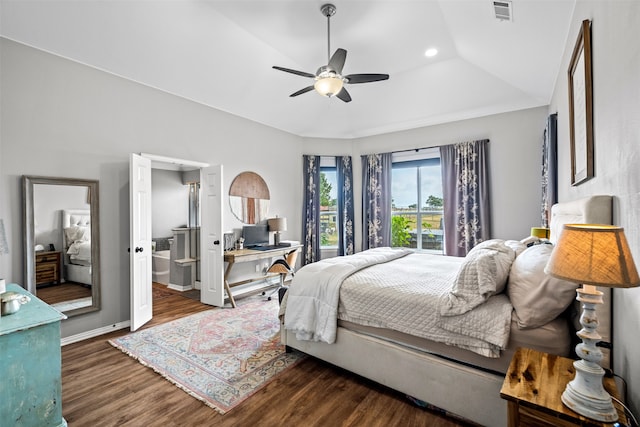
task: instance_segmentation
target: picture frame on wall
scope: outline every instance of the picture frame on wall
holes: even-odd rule
[[[593,119],[593,91],[592,68],[591,33],[591,20],[584,20],[581,24],[580,31],[573,52],[568,71],[569,107],[570,144],[571,152],[571,184],[575,186],[581,184],[594,176]]]

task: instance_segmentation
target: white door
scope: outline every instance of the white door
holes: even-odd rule
[[[152,274],[151,239],[151,160],[132,153],[130,160],[130,300],[130,328],[133,332],[150,320],[153,312],[152,301]]]
[[[217,306],[224,306],[224,287],[223,260],[222,201],[223,197],[222,190],[222,165],[216,165],[201,169],[201,299],[201,303]]]

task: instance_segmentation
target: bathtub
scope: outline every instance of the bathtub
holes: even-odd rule
[[[152,281],[166,285],[170,284],[169,283],[170,277],[170,250],[164,250],[160,251],[153,252],[152,257]]]

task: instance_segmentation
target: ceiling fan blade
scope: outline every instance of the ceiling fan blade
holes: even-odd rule
[[[310,91],[314,89],[314,86],[309,86],[297,91],[290,95],[290,97],[294,97],[305,93]]]
[[[275,66],[273,66],[274,69],[294,74],[305,77],[313,78],[317,77],[313,74],[309,73],[281,67]]]
[[[342,70],[346,60],[347,51],[339,47],[331,57],[328,65],[334,69],[338,74],[342,74]]]
[[[334,95],[345,102],[350,102],[352,99],[346,88],[343,87],[340,92],[339,91],[337,95]]]
[[[386,80],[389,78],[389,74],[352,74],[343,77],[347,79],[347,83],[351,84],[364,83]]]

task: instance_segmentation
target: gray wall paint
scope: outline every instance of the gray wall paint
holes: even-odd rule
[[[234,175],[249,169],[261,174],[270,187],[274,208],[271,213],[290,217],[290,230],[297,234],[300,227],[301,181],[301,151],[298,137],[75,63],[4,39],[0,39],[1,127],[2,214],[9,233],[11,254],[3,257],[1,276],[18,283],[23,282],[21,183],[22,174],[96,179],[100,180],[102,288],[102,310],[63,321],[61,333],[64,337],[129,320],[129,260],[127,250],[129,246],[129,152],[142,152],[223,165],[225,193]],[[223,220],[225,229],[239,228],[241,224],[225,209]]]
[[[351,147],[343,140],[338,141],[304,138],[305,153],[323,155],[352,155],[354,164],[355,219],[359,220],[362,216],[361,198],[362,178],[361,155],[430,147],[486,138],[490,139],[489,149],[492,219],[492,238],[521,239],[529,235],[530,227],[540,225],[540,173],[542,137],[547,115],[547,107],[531,109],[405,131],[353,140]],[[356,248],[361,249],[361,225],[356,226]]]
[[[529,235],[531,227],[540,225],[540,173],[542,138],[547,113],[545,108],[536,108],[423,128],[398,133],[367,138],[360,140],[358,157],[362,154],[380,152],[385,149],[385,141],[393,140],[393,150],[397,150],[437,146],[472,140],[489,139],[489,155],[492,219],[492,237],[504,239],[521,239]],[[358,161],[359,174],[362,167]]]
[[[62,176],[100,180],[102,277],[102,311],[63,321],[62,336],[68,336],[127,320],[129,316],[129,261],[127,252],[129,225],[128,163],[130,152],[143,152],[224,165],[224,190],[238,173],[249,170],[259,173],[269,185],[271,192],[270,214],[288,217],[288,229],[282,239],[300,240],[302,192],[301,153],[354,154],[354,190],[360,195],[360,154],[441,144],[488,136],[492,141],[494,199],[493,204],[497,211],[513,210],[510,193],[536,193],[517,204],[524,212],[495,222],[494,236],[516,238],[526,235],[531,224],[539,224],[537,215],[538,185],[536,176],[544,117],[542,108],[353,141],[339,141],[304,139],[164,93],[154,89],[6,40],[2,40],[2,170],[8,211],[6,221],[12,229],[10,265],[5,276],[16,282],[22,282],[21,201],[20,176],[24,174]],[[225,207],[224,230],[239,229],[241,225]],[[526,178],[529,191],[522,191],[508,171],[517,171]],[[239,277],[254,273],[251,266],[233,269]],[[360,217],[360,199],[356,197],[356,216]],[[518,129],[526,131],[525,139],[517,133]],[[359,246],[360,238],[358,228],[355,235]]]
[[[157,169],[152,169],[152,238],[160,238],[173,237],[172,228],[185,227],[188,221],[189,195],[188,190],[188,186],[183,184],[182,179],[182,172]]]
[[[546,113],[559,112],[560,199],[569,200],[592,194],[614,194],[614,223],[624,226],[635,257],[640,260],[640,227],[636,218],[640,208],[640,153],[640,45],[634,42],[640,39],[640,4],[636,1],[617,1],[615,9],[605,2],[577,2],[573,24],[570,28],[563,61],[549,110],[536,109],[349,141],[300,138],[2,39],[1,43],[0,104],[1,121],[0,134],[0,214],[5,222],[12,254],[0,257],[0,276],[19,283],[22,279],[22,230],[20,176],[24,174],[79,177],[100,180],[103,279],[103,310],[63,322],[63,337],[129,319],[128,248],[128,153],[146,152],[224,165],[225,189],[238,172],[250,170],[260,173],[271,188],[272,213],[288,217],[289,229],[283,239],[299,239],[301,224],[301,154],[354,154],[354,191],[360,195],[360,154],[431,146],[485,137],[490,139],[495,237],[512,238],[525,234],[530,226],[538,223],[540,141]],[[593,19],[596,177],[577,187],[570,187],[569,168],[566,71],[581,19]],[[631,406],[637,413],[640,409],[640,370],[637,333],[640,328],[640,289],[615,291],[614,368],[628,381]],[[226,209],[223,222],[228,231],[241,226]],[[356,196],[356,219],[361,217],[360,200]]]
[[[562,63],[550,107],[550,112],[558,111],[559,169],[559,198],[564,201],[571,200],[594,194],[608,194],[614,196],[614,224],[624,227],[637,267],[640,260],[640,225],[638,218],[640,207],[640,46],[640,1],[596,2],[578,1],[576,5]],[[575,187],[570,186],[570,163],[567,71],[581,23],[585,18],[592,21],[593,80],[594,110],[594,140],[595,178]],[[638,336],[640,329],[640,288],[614,290],[613,369],[628,382],[628,400],[635,414],[640,414],[640,347]]]

